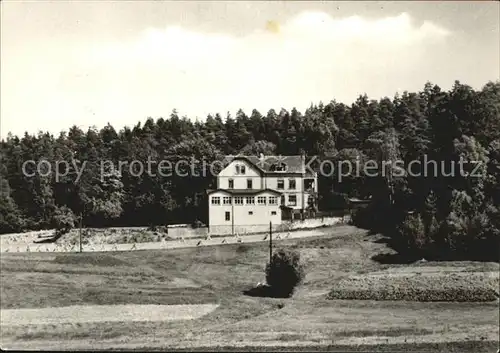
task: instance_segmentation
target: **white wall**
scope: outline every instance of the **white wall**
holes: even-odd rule
[[[247,180],[250,179],[252,180],[252,189],[263,189],[263,182],[259,172],[253,165],[244,160],[234,160],[220,172],[217,178],[217,188],[224,189],[229,189],[229,179],[234,179],[234,189],[247,189]],[[236,174],[236,165],[244,165],[246,170],[244,175],[242,174]]]
[[[267,225],[270,221],[274,224],[281,224],[281,210],[279,206],[279,196],[274,193],[268,192],[263,192],[256,195],[243,195],[243,205],[234,204],[234,195],[232,198],[233,205],[223,205],[223,197],[231,197],[229,193],[222,191],[218,191],[209,195],[209,226],[229,226],[233,225],[238,226]],[[257,200],[259,196],[266,197],[266,205],[259,205]],[[269,196],[277,197],[277,205],[269,205]],[[221,203],[220,205],[212,205],[212,197],[220,197]],[[246,204],[247,197],[254,197],[255,201],[255,204]],[[226,222],[226,212],[230,213],[230,219]],[[274,216],[272,213],[273,211],[277,213]],[[253,212],[253,214],[249,214],[249,212]]]
[[[260,225],[269,224],[270,220],[274,224],[281,224],[281,210],[279,206],[279,196],[274,193],[264,192],[254,196],[255,200],[255,204],[251,205],[246,204],[246,196],[244,199],[245,205],[234,205],[234,225]],[[256,198],[261,197],[266,197],[266,205],[259,205]],[[269,197],[276,197],[278,203],[275,205],[269,205]],[[276,212],[276,214],[272,216],[272,212]],[[252,215],[248,214],[253,211]]]
[[[264,183],[266,187],[283,193],[285,197],[285,205],[291,207],[295,209],[302,209],[302,194],[303,182],[301,176],[267,176]],[[289,195],[295,195],[297,200],[295,207],[289,204]],[[283,179],[284,183],[284,189],[278,189],[278,180]],[[289,180],[295,180],[295,189],[289,189]]]

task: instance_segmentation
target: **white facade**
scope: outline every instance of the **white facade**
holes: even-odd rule
[[[253,163],[245,157],[236,157],[217,175],[217,190],[211,191],[208,196],[209,222],[210,233],[214,229],[222,227],[230,228],[232,234],[237,229],[242,227],[247,228],[268,226],[271,221],[274,226],[282,223],[282,212],[281,205],[289,207],[295,210],[305,210],[308,206],[308,199],[317,193],[318,189],[317,180],[317,174],[306,174],[304,168],[298,168],[296,162],[293,168],[283,171],[271,171]]]
[[[217,177],[217,189],[249,189],[248,187],[249,179],[251,182],[251,189],[264,189],[263,180],[258,169],[247,161],[242,160],[232,162],[221,171]],[[230,181],[233,180],[233,185],[231,188]],[[238,166],[240,170],[236,170]]]
[[[217,226],[242,226],[267,225],[271,222],[276,225],[281,223],[280,195],[271,191],[263,191],[255,194],[235,195],[223,190],[219,190],[209,194],[209,223],[210,227]]]

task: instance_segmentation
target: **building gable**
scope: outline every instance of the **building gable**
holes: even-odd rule
[[[262,175],[262,171],[249,161],[244,158],[234,158],[217,176],[224,177],[259,177]],[[242,172],[242,167],[244,168],[244,172]]]
[[[306,172],[305,163],[305,157],[300,155],[284,156],[273,156],[269,155],[267,156],[263,155],[257,156],[243,156],[239,155],[237,156],[226,156],[224,161],[229,164],[233,161],[246,161],[251,164],[264,175],[286,174],[284,173],[293,174],[301,174]]]

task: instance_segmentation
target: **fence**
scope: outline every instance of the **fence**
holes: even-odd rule
[[[209,232],[208,231],[208,227],[194,228],[190,226],[174,227],[170,227],[170,225],[167,229],[167,233],[169,237],[176,238],[189,238],[207,236]]]
[[[273,224],[271,229],[275,232],[285,232],[294,230],[316,228],[326,226],[331,226],[337,224],[345,223],[349,220],[347,214],[339,217],[331,217],[325,216],[321,217],[309,218],[302,220],[284,221],[280,224]],[[209,235],[225,235],[238,234],[243,235],[256,234],[268,232],[270,227],[268,223],[264,225],[225,225],[209,226]]]
[[[191,242],[195,242],[197,246],[203,244],[210,240],[211,236],[216,236],[213,241],[219,241],[223,244],[232,242],[231,239],[241,240],[240,236],[258,234],[269,235],[270,224],[264,225],[235,225],[194,228],[185,225],[168,228],[169,238],[176,238],[171,242],[166,238],[154,241],[139,242],[135,241],[129,242],[108,243],[94,233],[90,233],[88,228],[82,231],[82,251],[123,251],[144,249],[167,248],[178,247]],[[35,236],[23,234],[17,238],[12,236],[3,238],[0,245],[0,252],[80,252],[80,243],[68,242],[37,244],[33,243]],[[345,223],[347,217],[318,217],[271,225],[274,233],[288,233],[302,229],[309,229]],[[142,227],[133,230],[138,232],[145,231]],[[120,240],[123,236],[113,237],[116,241]],[[110,233],[118,233],[119,228]]]
[[[350,210],[348,209],[336,209],[338,210],[323,211],[319,211],[315,213],[314,217],[309,217],[312,218],[316,218],[335,217],[344,217],[350,214]]]
[[[223,225],[209,226],[208,230],[210,235],[228,235],[237,234],[241,235],[256,234],[268,232],[270,228],[269,224],[256,225],[254,224],[247,225]],[[279,224],[273,224],[272,227],[273,231],[279,231],[283,226]]]

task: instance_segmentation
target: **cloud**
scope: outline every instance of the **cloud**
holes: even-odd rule
[[[24,78],[31,91],[23,90],[22,86],[13,87],[5,108],[2,112],[2,137],[8,129],[20,134],[25,128],[48,129],[55,133],[73,124],[102,126],[108,122],[118,127],[135,124],[149,116],[168,116],[173,108],[191,117],[205,118],[208,113],[235,111],[240,107],[249,113],[253,107],[264,113],[270,108],[293,107],[303,109],[313,102],[335,99],[349,103],[365,91],[370,95],[393,95],[397,89],[413,89],[405,86],[409,70],[417,70],[419,81],[413,84],[418,90],[429,77],[423,77],[422,60],[435,44],[441,44],[451,33],[435,24],[426,22],[419,26],[415,25],[408,14],[374,20],[359,17],[335,18],[320,12],[304,12],[284,23],[279,23],[273,19],[248,35],[239,37],[224,33],[202,33],[185,28],[170,26],[163,29],[150,28],[129,41],[76,46],[62,52],[60,47],[48,48],[26,65],[31,67],[31,76]],[[16,117],[24,115],[33,121],[28,125],[19,123]],[[19,77],[13,69],[8,84],[19,81]]]

